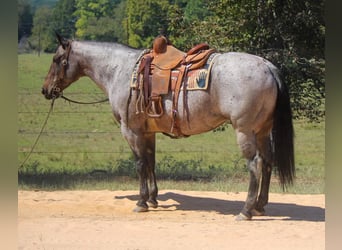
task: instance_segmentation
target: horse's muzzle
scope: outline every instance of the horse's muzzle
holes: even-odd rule
[[[45,98],[49,100],[51,99],[55,99],[61,96],[62,92],[61,92],[60,88],[56,87],[52,88],[52,90],[50,91],[46,88],[43,87],[41,92],[45,97]]]

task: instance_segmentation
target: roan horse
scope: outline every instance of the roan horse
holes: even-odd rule
[[[183,112],[179,112],[179,126],[183,134],[188,136],[210,131],[227,122],[231,124],[236,133],[238,145],[247,161],[250,177],[247,200],[236,220],[249,220],[255,215],[264,215],[264,207],[268,202],[268,196],[272,167],[275,167],[280,183],[284,187],[293,182],[295,173],[292,114],[290,106],[288,91],[285,85],[281,82],[277,68],[268,61],[260,57],[245,53],[230,52],[219,54],[216,58],[212,67],[208,89],[204,91],[188,91],[186,103],[189,117],[184,117]],[[58,35],[59,45],[42,88],[42,93],[48,99],[54,99],[61,96],[63,90],[81,77],[86,76],[92,79],[108,96],[115,119],[120,123],[121,131],[133,152],[135,157],[140,186],[140,197],[134,211],[139,212],[148,211],[149,207],[156,208],[158,204],[157,199],[158,191],[155,172],[155,132],[170,133],[172,104],[170,94],[163,97],[164,116],[154,120],[152,132],[146,113],[135,114],[135,106],[139,90],[130,89],[130,82],[133,69],[142,51],[119,44],[66,40]],[[184,102],[179,101],[178,106],[181,111],[184,106]]]

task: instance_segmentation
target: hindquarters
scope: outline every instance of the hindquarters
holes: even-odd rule
[[[211,94],[214,95],[221,113],[229,119],[237,133],[242,138],[246,137],[247,139],[238,140],[239,145],[243,153],[246,158],[252,158],[259,150],[256,144],[258,138],[265,138],[270,137],[271,143],[271,148],[272,164],[278,173],[280,182],[283,187],[292,183],[295,175],[294,150],[294,145],[293,141],[294,133],[292,121],[292,115],[288,90],[285,84],[281,81],[278,69],[270,62],[260,57],[244,53],[234,53],[225,53],[217,59],[212,70],[212,83],[216,85]]]

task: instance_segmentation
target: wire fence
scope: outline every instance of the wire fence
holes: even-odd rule
[[[132,157],[131,150],[122,135],[119,126],[115,121],[109,103],[89,105],[70,104],[62,100],[57,99],[52,113],[37,145],[26,164],[33,166],[38,162],[44,165],[58,164],[86,166],[102,164],[103,165],[111,163],[121,159],[127,159]],[[157,144],[156,153],[157,161],[170,156],[178,159],[187,160],[191,159],[205,161],[206,166],[227,164],[234,165],[241,162],[242,157],[236,142],[234,130],[229,126],[222,132],[211,132],[198,136],[192,136],[183,140],[174,140],[160,134],[157,135]],[[31,150],[33,143],[39,134],[40,130],[48,111],[50,104],[36,89],[25,89],[18,92],[18,154],[19,164]],[[94,100],[103,98],[103,92],[74,92],[70,95],[80,100]],[[299,142],[299,146],[310,148],[311,139],[304,142]],[[310,149],[312,153],[325,154],[320,146],[319,149]]]

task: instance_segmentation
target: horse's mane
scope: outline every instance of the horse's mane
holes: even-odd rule
[[[131,46],[125,44],[114,42],[101,41],[85,40],[72,40],[75,41],[80,42],[82,43],[96,46],[100,46],[106,48],[123,48],[135,50],[140,50],[139,48],[135,48]]]

